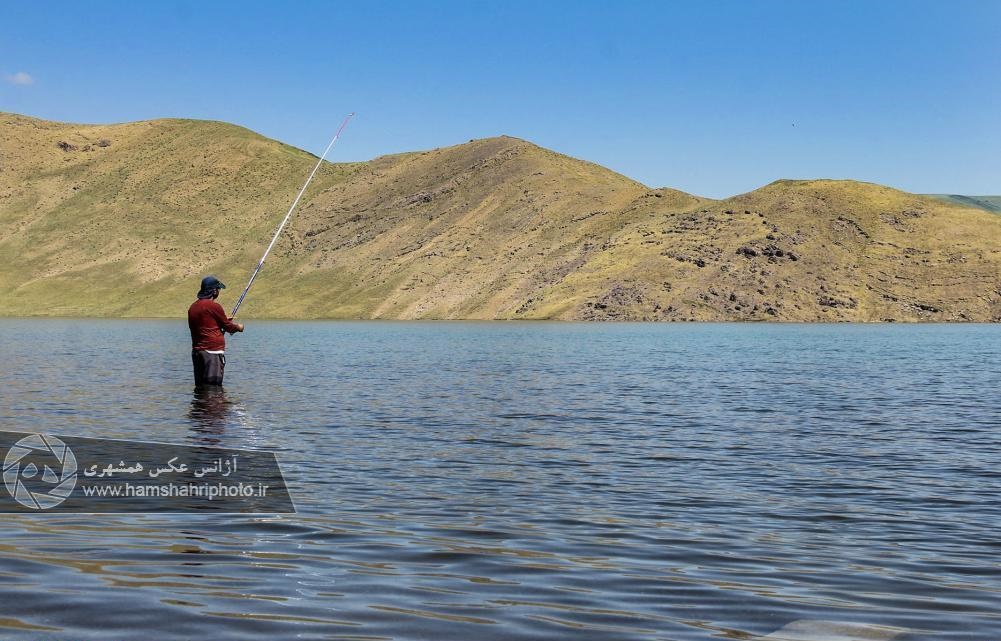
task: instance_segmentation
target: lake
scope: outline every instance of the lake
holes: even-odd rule
[[[985,325],[608,324],[468,322],[247,322],[248,332],[228,339],[225,395],[193,396],[186,323],[161,321],[0,319],[0,430],[263,449],[276,452],[299,513],[292,515],[0,515],[0,638],[39,639],[135,638],[540,640],[754,639],[788,626],[821,630],[823,620],[868,627],[889,638],[988,641],[1001,637],[1001,327]]]

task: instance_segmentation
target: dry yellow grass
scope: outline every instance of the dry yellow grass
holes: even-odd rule
[[[446,148],[384,157],[365,163],[325,165],[279,243],[241,313],[242,317],[327,318],[524,318],[677,320],[1001,320],[1001,216],[875,185],[848,181],[778,181],[753,192],[717,202],[668,189],[651,189],[601,167],[558,154],[514,138],[498,137]],[[191,300],[200,276],[212,272],[231,285],[225,303],[235,298],[315,157],[226,123],[171,120],[104,126],[67,125],[0,113],[0,315],[179,316]]]

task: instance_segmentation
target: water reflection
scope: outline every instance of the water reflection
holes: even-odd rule
[[[192,425],[192,439],[204,445],[219,445],[233,411],[233,403],[227,398],[224,388],[220,386],[196,386],[193,390],[191,404],[188,415]]]
[[[187,416],[190,427],[187,439],[201,446],[220,447],[239,447],[249,449],[269,449],[271,445],[266,433],[261,432],[257,424],[238,395],[227,393],[222,386],[205,386],[193,388]]]

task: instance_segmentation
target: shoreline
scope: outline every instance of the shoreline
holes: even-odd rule
[[[249,322],[297,322],[390,323],[490,323],[523,324],[608,325],[622,324],[663,325],[789,325],[797,326],[810,325],[973,325],[1001,325],[1001,321],[963,320],[896,320],[892,321],[878,320],[820,320],[816,321],[784,320],[663,320],[656,321],[621,319],[590,320],[501,318],[421,318],[417,319],[328,317],[298,318],[265,316],[240,319]],[[8,320],[69,320],[92,321],[185,321],[184,315],[170,316],[97,316],[75,315],[0,315],[0,322]]]

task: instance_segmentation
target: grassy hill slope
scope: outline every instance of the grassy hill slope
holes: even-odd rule
[[[0,113],[0,311],[7,314],[168,315],[187,298],[201,273],[239,264],[241,277],[256,260],[257,248],[275,224],[276,212],[286,209],[303,177],[316,160],[313,156],[232,125],[207,121],[164,120],[108,126],[67,125]],[[314,184],[318,188],[351,172],[352,165],[328,166]]]
[[[930,197],[953,203],[986,210],[995,213],[1001,213],[1001,196],[972,196],[948,194],[929,194]]]
[[[364,163],[325,164],[277,246],[240,315],[244,317],[335,318],[526,318],[690,320],[1001,320],[1001,217],[965,206],[852,181],[779,181],[750,193],[717,202],[668,189],[651,189],[597,165],[570,158],[514,138],[497,137],[431,151],[392,155]],[[205,121],[167,120],[108,126],[67,125],[0,113],[0,315],[179,316],[193,297],[200,276],[212,272],[230,285],[222,302],[231,304],[316,158],[233,125]]]

